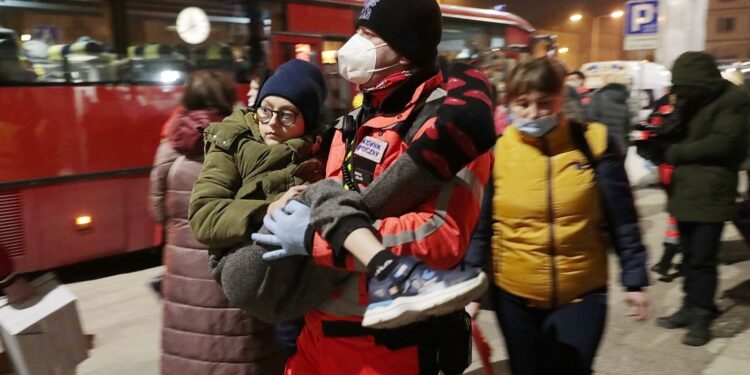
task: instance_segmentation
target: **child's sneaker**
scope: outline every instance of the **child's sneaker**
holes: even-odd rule
[[[381,280],[372,276],[369,281],[369,296],[370,302],[364,315],[362,326],[374,328],[391,328],[401,326],[433,316],[438,316],[462,309],[470,302],[479,298],[488,286],[487,277],[481,270],[473,268],[446,270],[434,270],[412,257],[399,257],[396,265],[388,276]]]

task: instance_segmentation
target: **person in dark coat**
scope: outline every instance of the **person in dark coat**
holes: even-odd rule
[[[682,306],[675,314],[657,319],[658,325],[667,328],[689,328],[682,342],[687,345],[698,346],[706,344],[711,339],[710,324],[719,312],[714,302],[717,285],[717,254],[724,222],[734,218],[736,211],[735,201],[738,169],[746,155],[748,118],[750,111],[750,97],[739,88],[722,78],[712,56],[703,52],[686,52],[676,60],[672,72],[673,92],[677,97],[677,110],[681,111],[682,120],[687,132],[679,142],[666,148],[665,161],[676,166],[672,177],[672,193],[668,198],[668,211],[677,218],[684,263],[685,279],[683,288],[685,295]]]
[[[164,305],[163,316],[161,374],[223,374],[270,375],[282,373],[285,355],[275,340],[273,326],[250,316],[239,309],[231,307],[221,288],[210,276],[208,264],[208,247],[197,241],[188,224],[188,208],[191,192],[203,165],[203,130],[212,122],[218,122],[231,113],[235,98],[235,83],[223,72],[203,70],[192,74],[188,80],[182,110],[167,123],[166,137],[157,149],[150,187],[150,209],[155,219],[164,225],[166,236],[164,251],[165,274],[162,288]]]
[[[587,119],[592,122],[598,122],[606,125],[609,133],[616,142],[621,155],[626,156],[629,143],[629,135],[631,119],[628,103],[629,91],[625,85],[617,83],[609,83],[594,93],[589,104],[585,107]]]
[[[675,96],[668,93],[654,102],[654,109],[643,124],[639,124],[638,128],[642,130],[641,137],[635,141],[636,151],[643,157],[658,166],[661,185],[667,195],[671,194],[671,183],[674,166],[664,162],[661,150],[660,143],[673,143],[679,140],[684,132],[679,112],[675,110]],[[660,275],[659,280],[668,282],[681,275],[680,269],[682,264],[677,265],[678,273],[670,273],[674,265],[673,261],[674,257],[681,252],[679,245],[679,233],[677,229],[677,219],[670,214],[667,219],[667,226],[664,234],[663,245],[664,249],[658,262],[651,267],[652,271]],[[656,153],[649,153],[655,149]]]

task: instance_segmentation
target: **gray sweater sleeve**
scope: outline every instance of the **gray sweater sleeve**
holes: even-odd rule
[[[391,167],[369,185],[362,193],[362,197],[364,204],[375,219],[397,216],[414,209],[449,182],[438,178],[426,169],[419,166],[410,155],[405,153],[398,158]]]
[[[304,191],[298,199],[303,203],[311,207],[311,224],[330,244],[334,252],[334,264],[343,265],[345,258],[344,240],[356,229],[367,228],[377,235],[377,232],[372,225],[373,220],[401,215],[413,209],[437,192],[446,183],[424,168],[420,168],[406,152],[389,168],[361,193],[345,190],[340,182],[332,180],[322,180],[312,185]]]
[[[208,260],[213,278],[222,285],[223,290],[231,305],[243,309],[251,315],[267,322],[278,322],[297,318],[316,307],[323,302],[349,278],[357,274],[318,265],[309,257],[289,257],[269,262],[262,259],[262,254],[276,248],[256,243],[249,243],[238,247],[222,250],[212,249]],[[268,233],[267,229],[261,228],[260,233]]]

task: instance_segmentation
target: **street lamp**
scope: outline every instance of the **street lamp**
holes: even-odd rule
[[[572,21],[575,22],[581,21],[583,18],[583,17],[580,13],[577,13],[572,15],[568,18]]]
[[[624,11],[620,10],[615,10],[617,11],[614,11],[609,15],[613,18],[619,18],[623,16],[624,15]]]

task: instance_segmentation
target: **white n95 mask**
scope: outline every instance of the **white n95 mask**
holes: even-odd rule
[[[355,84],[361,85],[367,83],[372,77],[373,73],[385,70],[397,65],[398,63],[389,66],[376,69],[377,59],[376,49],[388,45],[385,43],[375,46],[372,42],[358,34],[355,34],[338,50],[337,55],[339,72],[344,79]]]

